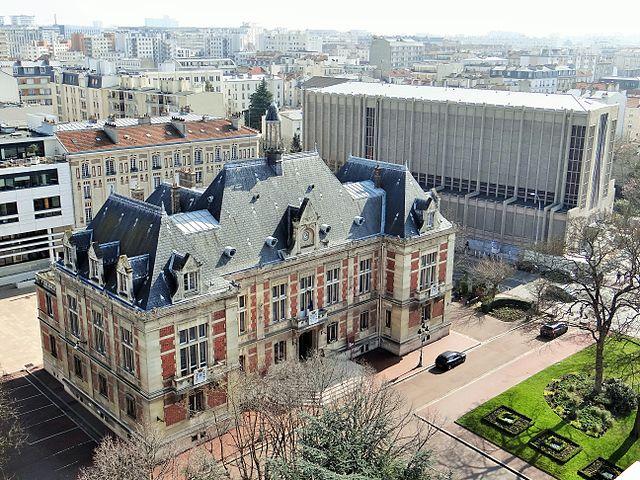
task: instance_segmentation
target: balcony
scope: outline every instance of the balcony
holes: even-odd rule
[[[328,314],[327,310],[323,308],[309,311],[299,314],[298,318],[291,319],[291,324],[292,328],[299,330],[304,330],[314,326],[323,324],[327,320]]]
[[[227,372],[226,361],[219,361],[213,365],[206,367],[199,368],[192,373],[183,377],[173,379],[173,387],[177,393],[182,393],[192,389],[215,381]]]
[[[414,293],[414,297],[417,301],[421,302],[437,297],[443,293],[445,289],[444,290],[445,285],[440,285],[436,283],[426,287],[418,290]]]

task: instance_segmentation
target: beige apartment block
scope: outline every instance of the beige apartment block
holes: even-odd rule
[[[188,171],[194,188],[203,187],[209,184],[221,170],[224,163],[234,160],[254,158],[259,154],[260,133],[244,126],[239,119],[234,122],[191,114],[171,117],[128,119],[111,119],[106,122],[58,125],[56,135],[66,154],[72,174],[72,187],[75,210],[75,224],[79,226],[88,225],[110,195],[114,193],[128,197],[145,198],[163,182],[174,183],[180,171]]]

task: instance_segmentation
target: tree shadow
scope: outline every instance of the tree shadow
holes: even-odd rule
[[[621,459],[638,440],[634,438],[633,434],[631,431],[624,442],[611,454],[607,460],[615,465]]]

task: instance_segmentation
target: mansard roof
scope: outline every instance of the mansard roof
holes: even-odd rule
[[[171,211],[171,185],[162,185],[144,202],[112,194],[87,228],[73,235],[72,241],[83,244],[96,243],[101,246],[118,244],[119,255],[126,255],[134,271],[135,306],[145,310],[170,305],[176,290],[176,276],[190,256],[199,264],[201,293],[221,291],[229,288],[229,274],[280,261],[295,254],[291,249],[293,226],[313,221],[318,232],[321,224],[331,225],[330,231],[319,234],[322,249],[382,235],[407,238],[421,234],[411,210],[417,198],[428,205],[432,196],[423,192],[405,167],[351,157],[336,177],[316,152],[284,155],[281,163],[276,166],[263,159],[247,160],[227,163],[220,173],[202,194],[181,187],[180,212]],[[116,293],[116,271],[105,268],[105,286]],[[87,276],[87,262],[77,261],[81,276]],[[235,255],[224,254],[227,247],[235,248]],[[374,185],[379,172],[381,181],[379,189]]]

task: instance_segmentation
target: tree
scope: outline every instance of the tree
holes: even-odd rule
[[[302,148],[300,140],[300,135],[297,133],[293,135],[293,138],[291,143],[290,152],[293,153],[301,152]]]
[[[442,476],[433,467],[430,452],[425,448],[432,431],[424,429],[424,423],[417,423],[410,409],[406,408],[399,393],[392,388],[376,382],[372,376],[362,376],[355,387],[341,401],[327,407],[315,416],[308,416],[298,432],[299,440],[294,454],[288,461],[278,458],[270,461],[269,466],[271,478],[283,480],[362,480],[366,479],[383,480],[431,480]]]
[[[157,428],[149,425],[141,425],[129,439],[114,438],[110,436],[104,438],[94,451],[93,466],[81,470],[77,480],[102,480],[107,479],[130,480],[172,480],[181,474],[187,480],[220,480],[226,478],[226,474],[219,469],[213,460],[199,456],[193,461],[187,460],[187,466],[181,469],[178,460],[178,453],[173,445],[166,440]]]
[[[622,142],[617,144],[614,153],[614,170],[613,175],[617,180],[621,187],[622,199],[616,202],[617,209],[625,216],[640,215],[640,145],[632,142]]]
[[[19,419],[18,413],[15,407],[15,403],[8,392],[6,381],[2,380],[0,383],[0,476],[3,476],[5,467],[11,453],[18,451],[27,438],[23,427]]]
[[[497,295],[499,285],[513,274],[515,270],[514,267],[502,260],[490,258],[483,258],[472,266],[470,272],[471,278],[477,283],[484,284],[488,289],[487,295],[492,299]]]
[[[246,124],[252,128],[259,130],[261,130],[262,117],[273,100],[272,93],[268,90],[266,80],[263,78],[256,90],[250,97],[250,104],[247,113]]]
[[[612,331],[622,333],[631,327],[640,317],[640,228],[637,223],[619,216],[610,215],[593,222],[582,219],[572,222],[569,226],[568,238],[573,240],[567,247],[568,256],[558,260],[569,264],[571,282],[570,286],[572,298],[569,302],[559,298],[557,302],[566,304],[563,310],[570,323],[581,329],[589,332],[596,343],[594,365],[595,372],[594,383],[594,394],[601,393],[604,376],[604,358],[607,338]],[[570,320],[577,315],[578,320]]]

